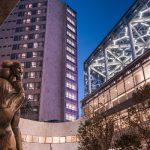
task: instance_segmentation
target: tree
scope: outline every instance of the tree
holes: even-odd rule
[[[141,140],[139,136],[138,137],[138,133],[137,135],[135,131],[134,133],[132,132],[130,133],[126,133],[122,134],[118,140],[116,140],[115,147],[116,148],[120,150],[137,150],[141,148]]]
[[[98,113],[97,113],[92,117],[94,118],[89,118],[84,122],[81,123],[79,129],[78,128],[79,146],[78,150],[108,150],[110,148],[113,136],[114,130],[114,118],[112,117],[105,117]]]

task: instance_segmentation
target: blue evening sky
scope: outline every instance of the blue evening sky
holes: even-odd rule
[[[84,62],[88,57],[91,53],[98,45],[102,40],[118,21],[133,3],[136,0],[66,0],[66,3],[70,5],[78,14],[78,67],[79,81],[79,102],[84,96],[84,83],[83,64]]]

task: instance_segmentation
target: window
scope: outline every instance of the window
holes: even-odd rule
[[[143,80],[144,82],[144,79],[142,67],[141,66],[138,70],[133,73],[135,83],[138,84],[142,82]]]
[[[33,68],[37,67],[37,66],[36,62],[31,62],[31,67],[33,67]]]
[[[147,63],[143,66],[144,70],[145,77],[146,79],[150,78],[150,62]]]
[[[74,17],[75,17],[75,13],[68,8],[67,7],[67,12]]]
[[[38,48],[38,43],[36,41],[33,45],[34,48]]]
[[[71,18],[67,17],[67,21],[68,21],[73,25],[75,25],[75,23]]]
[[[35,72],[29,72],[28,75],[29,78],[35,78]]]
[[[74,57],[70,56],[71,55],[66,55],[67,60],[68,60],[74,63],[76,62]]]
[[[68,31],[67,30],[67,35],[73,39],[75,40],[75,35]]]
[[[77,109],[76,105],[75,104],[67,103],[66,104],[66,108],[71,110],[76,111]]]
[[[36,31],[40,29],[40,26],[38,25],[36,25],[35,28]]]
[[[74,27],[68,24],[67,23],[67,28],[71,30],[71,31],[75,33],[76,31]]]
[[[74,49],[67,46],[66,49],[66,50],[72,54],[75,54],[75,50]]]
[[[68,39],[67,38],[67,43],[74,47],[75,47],[75,43],[72,41]]]
[[[68,120],[72,121],[76,120],[76,116],[75,116],[71,114],[68,114],[67,112],[66,116],[66,120]]]
[[[75,71],[76,70],[75,66],[72,65],[68,63],[67,62],[66,67],[70,70]]]
[[[76,79],[75,75],[69,72],[67,72],[66,75],[66,77],[74,81],[76,80]]]
[[[73,100],[77,100],[76,94],[69,91],[66,91],[66,97]]]
[[[67,81],[66,82],[66,87],[73,90],[76,90],[77,88],[75,84],[71,82]]]

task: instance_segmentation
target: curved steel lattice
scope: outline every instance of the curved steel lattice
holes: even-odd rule
[[[144,51],[148,50],[150,47],[150,0],[145,1],[147,2],[143,2],[139,4],[139,5],[143,5],[139,8],[137,5],[137,8],[132,12],[128,12],[130,19],[125,18],[123,17],[118,26],[110,34],[108,40],[107,38],[107,42],[101,44],[96,50],[96,55],[92,56],[91,61],[87,63],[85,63],[85,94],[91,93],[93,91],[99,87],[106,81],[110,78],[114,76],[117,72],[121,71],[125,66],[144,53]]]

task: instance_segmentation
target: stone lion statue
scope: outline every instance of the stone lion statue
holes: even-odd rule
[[[25,97],[22,81],[23,70],[20,63],[16,61],[5,61],[2,63],[2,67],[0,70],[0,150],[22,150],[21,133],[19,129],[20,109],[24,101]]]

